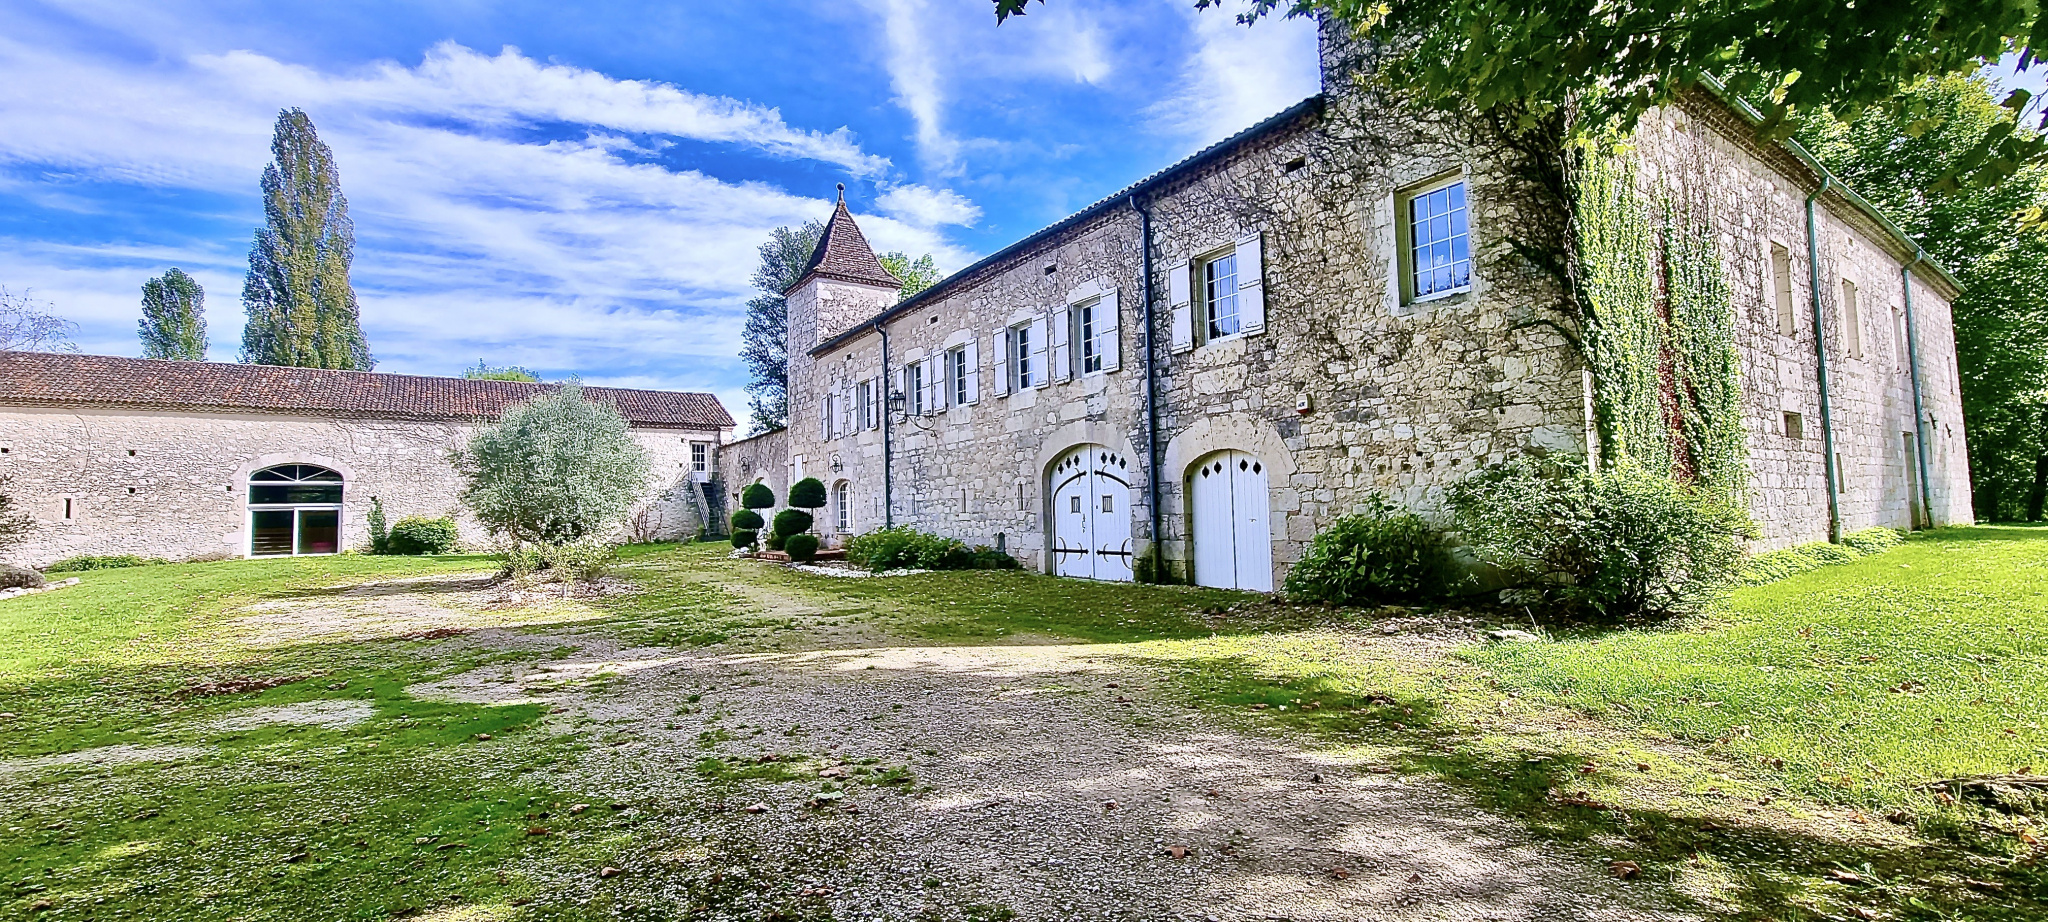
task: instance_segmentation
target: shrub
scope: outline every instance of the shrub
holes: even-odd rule
[[[752,509],[744,508],[733,514],[730,520],[731,527],[735,530],[744,530],[757,531],[764,526],[764,521],[761,515]]]
[[[429,518],[415,515],[404,517],[391,526],[386,542],[387,553],[412,556],[449,554],[459,548],[459,533],[455,522],[449,518]]]
[[[734,528],[731,537],[731,543],[733,547],[738,548],[750,547],[755,544],[758,536],[758,530]]]
[[[169,563],[167,559],[130,555],[82,555],[64,559],[43,568],[44,573],[78,572],[146,566],[163,565]]]
[[[1668,478],[1629,466],[1589,473],[1582,465],[1527,459],[1490,468],[1452,487],[1447,495],[1463,536],[1480,559],[1495,566],[1521,587],[1535,590],[1570,613],[1589,613],[1612,619],[1675,613],[1713,597],[1733,582],[1741,559],[1739,539],[1750,532],[1749,521],[1740,511],[1714,501]]]
[[[785,509],[774,515],[772,533],[777,537],[784,538],[808,531],[815,521],[810,513],[797,509]]]
[[[771,532],[763,543],[767,550],[776,551],[783,551],[787,536]]]
[[[32,569],[4,564],[0,564],[0,589],[28,588],[29,589],[42,588],[46,582],[42,573]]]
[[[1290,571],[1284,587],[1289,597],[1306,601],[1348,605],[1372,602],[1427,599],[1445,594],[1457,573],[1443,531],[1418,515],[1398,509],[1382,497],[1374,496],[1368,512],[1340,517],[1316,535],[1304,557]]]
[[[1904,542],[1904,536],[1889,528],[1873,528],[1844,535],[1841,544],[1815,542],[1751,556],[1744,561],[1740,569],[1739,582],[1745,585],[1763,585],[1826,566],[1848,562],[1870,554],[1881,553]]]
[[[816,536],[805,533],[790,535],[785,541],[783,549],[794,562],[809,562],[815,559],[819,546],[819,542]]]
[[[979,559],[977,553],[958,540],[929,534],[904,526],[867,532],[851,540],[846,548],[849,561],[878,573],[898,569],[966,569],[976,567]],[[1007,554],[989,550],[988,554],[1008,558]],[[990,556],[991,568],[1003,568]]]
[[[374,555],[382,555],[390,553],[389,546],[389,531],[386,516],[380,499],[373,497],[367,519],[370,541],[370,553]]]
[[[607,542],[595,540],[583,540],[558,544],[540,543],[525,545],[508,553],[504,573],[516,579],[536,579],[563,583],[592,581],[605,574],[614,560],[616,548]]]
[[[1012,570],[1019,569],[1020,565],[1016,558],[1006,552],[995,550],[986,546],[978,546],[973,549],[972,563],[973,569],[994,570]]]
[[[755,483],[747,486],[742,490],[741,503],[744,508],[751,510],[775,507],[776,502],[772,489],[765,484]]]
[[[789,505],[802,509],[814,509],[824,507],[827,503],[826,487],[818,478],[806,477],[791,486],[789,492]]]
[[[606,534],[623,522],[630,507],[646,489],[651,462],[614,406],[586,400],[580,387],[572,382],[505,411],[496,423],[480,428],[454,459],[465,482],[460,498],[487,530],[507,538],[515,547],[528,541],[560,545],[591,535]]]

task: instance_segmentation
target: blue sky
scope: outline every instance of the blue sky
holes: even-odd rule
[[[1196,13],[1187,0],[1062,0],[997,28],[987,0],[883,0],[618,3],[584,9],[561,3],[436,2],[316,4],[0,0],[0,285],[32,294],[80,325],[78,344],[88,352],[135,355],[140,284],[177,265],[206,285],[213,360],[234,360],[243,320],[238,298],[272,123],[280,107],[304,107],[336,154],[358,234],[354,281],[379,370],[450,375],[480,358],[598,383],[714,391],[743,417],[745,375],[735,356],[755,247],[771,228],[826,216],[838,181],[877,249],[933,254],[950,271],[1316,91],[1313,30],[1302,21],[1236,26],[1229,12]]]

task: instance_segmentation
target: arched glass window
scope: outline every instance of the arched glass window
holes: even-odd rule
[[[846,481],[841,481],[834,485],[833,494],[833,502],[835,509],[837,532],[842,533],[848,533],[852,532],[850,493],[850,484]]]
[[[250,477],[248,499],[250,514],[250,556],[337,554],[342,547],[340,523],[344,488],[343,477],[335,471],[309,464],[285,464],[258,471]]]

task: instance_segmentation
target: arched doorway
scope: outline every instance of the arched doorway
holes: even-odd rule
[[[260,470],[251,475],[248,486],[249,530],[250,536],[249,555],[253,557],[337,554],[342,548],[341,519],[344,485],[341,473],[311,464],[284,464]]]
[[[1266,466],[1256,457],[1244,451],[1226,450],[1203,457],[1189,474],[1188,486],[1191,498],[1194,580],[1198,585],[1261,591],[1272,591],[1272,556],[1269,524],[1270,510]]]
[[[1055,574],[1106,580],[1129,581],[1133,578],[1132,565],[1130,459],[1097,443],[1074,447],[1060,456],[1050,468],[1047,494],[1051,497],[1052,553]]]

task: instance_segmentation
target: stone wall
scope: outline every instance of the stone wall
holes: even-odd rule
[[[1805,201],[1819,179],[1784,149],[1761,147],[1733,114],[1712,100],[1696,99],[1646,118],[1637,136],[1645,191],[1703,217],[1714,235],[1732,291],[1750,451],[1752,515],[1761,529],[1760,549],[1827,539],[1829,519]],[[1816,200],[1821,305],[1836,455],[1840,458],[1840,512],[1844,532],[1876,526],[1907,528],[1913,523],[1910,499],[1917,477],[1907,435],[1915,433],[1911,371],[1906,348],[1902,269],[1914,256],[1867,216],[1832,194]],[[1913,300],[1927,428],[1931,519],[1936,524],[1972,522],[1950,301],[1956,293],[1925,270],[1916,276]],[[1772,267],[1774,243],[1789,254],[1794,323],[1792,335],[1781,333]],[[1843,281],[1854,285],[1858,331],[1850,335]],[[1786,413],[1799,414],[1799,437],[1788,435]]]
[[[778,503],[785,501],[789,483],[790,455],[788,429],[778,429],[729,443],[720,448],[718,455],[716,482],[725,500],[724,507],[728,515],[742,508],[740,492],[750,483],[763,483],[773,491]]]
[[[390,522],[410,514],[456,517],[466,544],[484,547],[489,539],[456,503],[460,482],[448,460],[450,452],[467,441],[472,428],[467,424],[300,417],[243,413],[0,408],[0,469],[12,477],[12,490],[38,522],[28,541],[9,556],[37,565],[80,554],[130,554],[180,559],[241,556],[248,551],[247,481],[251,473],[276,464],[309,463],[337,470],[345,476],[342,540],[346,548],[366,548],[371,498],[379,498]],[[721,433],[639,428],[634,433],[654,461],[648,492],[621,537],[668,538],[693,536],[699,530],[699,500],[691,495],[690,441],[719,442]],[[72,518],[63,518],[65,500],[71,500]]]

